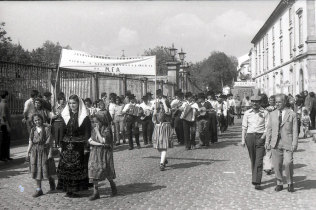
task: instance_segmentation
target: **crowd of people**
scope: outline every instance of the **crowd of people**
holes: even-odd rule
[[[307,137],[310,128],[315,128],[316,100],[314,93],[303,93],[294,97],[282,95],[268,97],[264,94],[251,98],[247,97],[242,100],[238,96],[228,95],[217,95],[211,91],[194,95],[190,92],[184,93],[180,90],[176,92],[175,97],[171,99],[163,95],[162,91],[158,89],[154,100],[152,93],[148,93],[139,100],[128,90],[124,96],[119,96],[114,93],[109,93],[109,101],[106,92],[101,94],[101,99],[93,101],[89,98],[83,99],[76,95],[72,95],[66,99],[65,94],[61,92],[57,94],[56,102],[52,105],[52,96],[51,92],[45,92],[42,97],[37,90],[33,90],[30,98],[25,102],[22,122],[26,124],[29,135],[29,145],[27,151],[31,177],[35,180],[36,190],[33,196],[38,197],[43,195],[41,183],[44,179],[49,181],[50,191],[61,190],[65,192],[67,197],[78,197],[77,192],[94,186],[94,194],[88,199],[93,200],[100,198],[99,189],[99,182],[108,179],[114,197],[118,192],[114,181],[116,177],[113,158],[113,150],[121,144],[126,144],[127,139],[129,150],[133,150],[136,142],[136,148],[141,149],[140,136],[142,132],[143,145],[153,146],[160,154],[159,170],[164,171],[167,163],[167,150],[173,146],[175,140],[187,150],[193,150],[198,147],[206,147],[218,142],[218,136],[227,130],[228,125],[234,125],[234,116],[241,118],[242,112],[245,112],[242,125],[242,145],[247,145],[251,161],[253,177],[252,182],[256,189],[260,189],[264,155],[270,154],[280,187],[282,182],[282,168],[279,167],[284,155],[286,159],[286,169],[289,185],[292,186],[293,156],[290,156],[296,148],[288,147],[287,143],[280,144],[280,139],[292,132],[292,140],[301,129],[302,137]],[[10,114],[6,100],[8,92],[2,90],[0,106],[1,126],[3,137],[1,144],[1,161],[10,160],[10,139],[9,134],[11,125]],[[292,126],[290,131],[280,132],[282,119],[270,120],[280,115],[271,114],[284,109],[291,110],[292,121],[290,125],[285,128]],[[59,162],[56,169],[54,158],[59,157]],[[265,171],[271,175],[272,167]],[[58,178],[57,187],[54,178],[56,174]],[[290,146],[297,147],[297,141]],[[198,144],[196,145],[196,136],[198,136]],[[174,138],[174,130],[177,138]],[[280,123],[275,126],[276,121]],[[275,132],[275,127],[279,129]]]

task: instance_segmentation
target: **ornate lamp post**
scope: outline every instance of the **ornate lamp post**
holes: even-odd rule
[[[171,53],[172,61],[175,61],[175,57],[177,52],[177,50],[174,46],[174,45],[173,43],[171,48],[169,48],[170,55]]]

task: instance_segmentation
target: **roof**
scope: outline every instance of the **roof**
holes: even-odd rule
[[[288,6],[290,4],[295,1],[293,0],[281,0],[275,9],[264,24],[254,37],[251,42],[253,44],[255,44],[262,36],[266,34],[267,30],[269,29],[271,25],[280,15]]]

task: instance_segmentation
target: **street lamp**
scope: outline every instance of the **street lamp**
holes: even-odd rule
[[[174,45],[173,43],[171,48],[169,48],[169,51],[173,59],[173,61],[175,61],[175,57],[177,50],[174,46]]]
[[[183,49],[181,48],[181,52],[177,53],[179,54],[179,58],[180,58],[182,65],[185,57],[185,55],[187,53],[183,52]]]

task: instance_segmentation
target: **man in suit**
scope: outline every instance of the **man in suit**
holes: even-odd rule
[[[287,107],[287,96],[284,94],[277,94],[276,97],[276,107],[277,109],[270,113],[269,120],[267,128],[266,143],[265,145],[266,149],[272,148],[272,162],[275,172],[277,183],[275,190],[276,192],[283,190],[282,167],[284,161],[285,167],[285,173],[288,186],[288,192],[294,192],[293,179],[293,152],[296,151],[298,144],[298,136],[297,117],[296,113]]]

